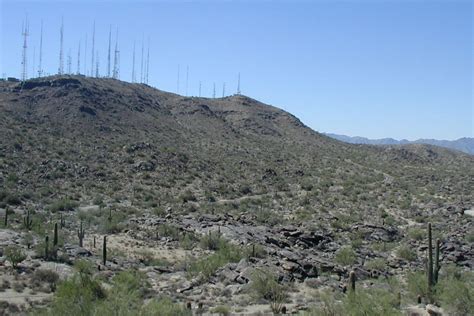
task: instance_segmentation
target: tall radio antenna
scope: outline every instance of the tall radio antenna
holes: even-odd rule
[[[180,86],[180,66],[178,63],[178,67],[177,80],[177,94],[179,94]]]
[[[109,37],[108,46],[108,50],[107,71],[107,77],[110,77],[111,67],[111,26],[110,24],[109,31]]]
[[[134,40],[133,50],[132,67],[132,83],[135,83],[136,82],[135,73],[135,59],[136,45],[136,41]]]
[[[77,69],[76,74],[79,75],[80,73],[80,58],[81,58],[80,54],[81,48],[81,41],[79,41],[78,49],[77,60]]]
[[[63,18],[61,19],[60,36],[60,46],[59,63],[58,74],[61,75],[64,73],[64,66],[63,47],[63,41],[64,33],[63,35],[64,29]]]
[[[85,41],[84,58],[84,75],[87,76],[87,48],[88,38],[88,34],[86,33]]]
[[[185,89],[186,87],[185,95],[188,96],[188,88],[189,72],[189,67],[187,64],[186,73],[186,84]]]
[[[213,86],[213,98],[216,98],[216,86],[214,81]]]
[[[23,23],[22,28],[23,43],[22,62],[22,67],[21,80],[24,81],[27,79],[27,38],[29,35],[29,27],[28,18],[26,15],[26,21]]]
[[[241,94],[240,85],[240,71],[238,74],[238,80],[237,91],[237,95],[240,95]]]
[[[94,72],[95,60],[94,62],[95,54],[95,21],[94,19],[93,26],[92,40],[91,63],[91,70],[90,74],[92,78],[94,76]]]
[[[38,73],[38,77],[42,77],[43,72],[42,67],[42,55],[43,37],[43,21],[41,21],[40,41],[39,54],[39,60]]]
[[[119,64],[120,52],[118,48],[118,28],[117,26],[116,33],[116,39],[114,55],[114,59],[113,78],[115,79],[119,79]]]
[[[97,49],[96,54],[96,64],[95,77],[97,77],[98,79],[99,75],[99,67],[100,63],[99,58],[99,52]]]
[[[201,92],[202,84],[200,80],[199,83],[199,95],[197,96],[201,97]]]
[[[222,96],[223,99],[225,96],[225,91],[226,83],[224,81],[223,85]]]
[[[149,82],[149,70],[150,54],[150,40],[148,37],[148,45],[147,52],[146,69],[146,73],[145,71],[146,75],[146,84],[150,83]]]
[[[144,59],[143,61],[144,55],[144,37],[142,34],[142,43],[141,54],[141,58],[140,75],[140,83],[143,83],[144,79],[143,71],[144,65]]]
[[[67,73],[70,74],[72,73],[72,60],[71,51],[69,48],[68,52],[67,61]]]

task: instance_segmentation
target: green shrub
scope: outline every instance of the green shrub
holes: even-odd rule
[[[252,275],[250,284],[253,295],[258,299],[262,299],[266,301],[270,302],[270,307],[275,314],[280,312],[284,302],[288,295],[286,288],[282,285],[278,283],[276,277],[268,271],[259,270],[255,270]]]
[[[407,261],[415,261],[416,259],[416,253],[407,245],[402,245],[397,249],[396,253],[398,257]]]
[[[172,302],[170,298],[164,298],[157,300],[153,300],[144,306],[141,311],[139,315],[146,316],[192,316],[192,311],[187,309],[183,306]]]
[[[65,198],[56,201],[48,207],[49,210],[54,213],[62,211],[72,211],[79,205],[78,202],[70,200],[69,198]]]
[[[231,314],[230,309],[231,308],[225,305],[220,305],[215,307],[210,310],[211,313],[220,315],[221,316],[227,316]]]
[[[447,266],[443,268],[439,283],[436,288],[436,295],[443,308],[452,315],[474,315],[474,274],[472,272],[462,272],[456,267]]]
[[[411,239],[420,241],[426,238],[426,231],[420,228],[417,228],[413,227],[415,228],[410,228],[408,231],[408,235]]]
[[[5,252],[5,256],[7,260],[11,263],[13,268],[16,269],[18,264],[19,263],[26,259],[26,255],[20,247],[11,245],[13,246],[10,246],[6,247]]]
[[[339,249],[336,253],[335,257],[335,261],[339,264],[344,265],[344,266],[353,264],[356,260],[356,254],[352,248],[347,246]]]
[[[387,263],[385,259],[381,258],[376,258],[369,261],[365,262],[365,266],[369,269],[383,271],[387,269]]]
[[[398,301],[397,294],[385,289],[364,289],[360,288],[353,292],[349,293],[343,301],[343,305],[344,315],[380,315],[389,316],[402,315],[401,311],[398,308]]]

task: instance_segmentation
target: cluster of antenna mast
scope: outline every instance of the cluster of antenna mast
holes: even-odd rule
[[[93,77],[100,77],[100,60],[99,51],[95,46],[96,32],[95,20],[92,27],[91,52],[90,58],[91,62],[89,69],[87,64],[88,42],[88,34],[85,35],[83,63],[83,71],[81,71],[81,39],[78,44],[76,69],[75,74]],[[118,28],[116,29],[115,40],[115,47],[112,56],[112,25],[110,25],[108,39],[107,64],[105,77],[117,79],[120,79],[120,54],[119,45]],[[64,67],[65,62],[64,57],[64,21],[62,17],[59,34],[59,64],[57,74],[61,75],[66,74],[73,74],[72,66],[73,60],[70,48],[68,52],[66,59],[66,71]],[[141,48],[140,75],[139,83],[149,84],[150,57],[150,38],[147,39],[146,56],[145,55],[145,40],[142,35]],[[24,81],[28,79],[28,50],[28,45],[29,27],[28,16],[22,26],[22,35],[23,39],[21,69],[21,80]],[[35,63],[35,48],[33,58],[33,73],[37,72],[37,77],[42,77],[46,74],[43,69],[43,21],[41,21],[39,51],[39,62],[37,71]],[[136,41],[134,41],[133,46],[132,64],[131,83],[137,83],[136,58]],[[188,96],[189,72],[189,66],[186,66],[186,72],[185,95]],[[177,93],[180,94],[180,65],[178,65],[177,82]],[[240,87],[240,72],[238,75],[237,94],[241,94]],[[216,99],[216,84],[213,82],[213,91],[212,96]],[[226,82],[224,82],[222,88],[222,97],[225,97]],[[199,97],[201,97],[202,86],[202,82],[199,80]]]

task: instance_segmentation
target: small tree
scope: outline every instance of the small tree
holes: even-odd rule
[[[20,247],[16,246],[8,246],[5,250],[5,255],[8,261],[10,261],[14,269],[16,269],[18,264],[19,263],[26,259],[26,255]]]

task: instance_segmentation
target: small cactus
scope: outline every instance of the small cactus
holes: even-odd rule
[[[65,227],[65,221],[63,217],[63,215],[61,212],[60,217],[60,227],[63,228]]]
[[[57,247],[58,243],[58,223],[56,222],[54,226],[54,233],[53,246],[56,247]]]
[[[23,220],[23,224],[24,226],[27,230],[31,230],[33,221],[30,217],[30,212],[31,211],[27,210],[27,214],[28,215],[24,216]]]
[[[93,248],[96,248],[96,236],[93,236]]]
[[[83,228],[83,224],[81,220],[80,225],[80,227],[77,232],[77,235],[79,239],[79,246],[82,247],[83,247],[83,241],[85,234],[85,232]]]
[[[349,278],[347,287],[353,294],[355,291],[355,286],[356,276],[354,271],[351,271],[349,274]]]
[[[5,210],[4,223],[4,227],[7,227],[8,225],[8,207],[6,207]]]
[[[106,265],[107,257],[107,253],[106,240],[106,236],[104,236],[103,241],[103,262],[104,266]]]
[[[49,257],[49,237],[50,236],[46,235],[45,240],[45,259],[47,260]]]

